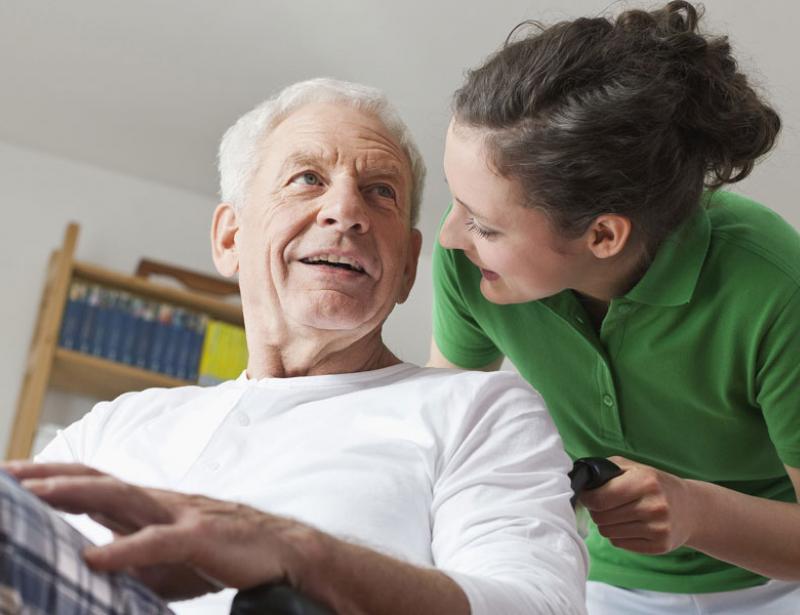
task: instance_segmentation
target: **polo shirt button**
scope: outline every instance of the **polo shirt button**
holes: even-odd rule
[[[605,404],[608,408],[614,405],[614,403],[613,399],[610,395],[606,394],[605,394],[602,399],[604,406]]]
[[[620,314],[626,314],[631,311],[629,310],[631,309],[629,305],[622,305],[618,307]]]
[[[239,413],[237,416],[237,421],[240,426],[245,427],[249,425],[250,423],[249,417],[247,415],[243,413]]]

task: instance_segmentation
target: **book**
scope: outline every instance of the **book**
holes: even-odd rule
[[[61,329],[59,336],[59,346],[69,349],[78,349],[79,345],[79,337],[81,329],[81,324],[86,307],[87,293],[87,284],[79,280],[73,280],[68,291],[68,296],[62,319]]]
[[[91,354],[93,340],[95,332],[97,313],[99,309],[101,289],[98,285],[93,284],[88,287],[87,292],[86,305],[81,323],[79,338],[77,344],[77,349],[84,353]]]
[[[237,378],[246,367],[248,355],[244,328],[224,322],[210,319],[207,325],[205,339],[203,345],[198,373],[198,382],[202,385],[210,385]]]

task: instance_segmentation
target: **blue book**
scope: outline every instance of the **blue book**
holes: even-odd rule
[[[208,322],[208,317],[203,314],[198,314],[192,332],[188,359],[187,380],[196,382],[198,378],[199,370],[206,330]]]
[[[147,368],[153,371],[162,373],[166,373],[165,369],[166,349],[172,323],[173,307],[167,304],[159,304],[156,310],[155,324],[153,326],[153,331],[149,349],[149,356],[147,364]]]
[[[122,348],[120,358],[122,362],[131,365],[135,365],[136,344],[143,322],[145,304],[144,300],[138,297],[131,297],[130,301],[127,307],[128,317],[128,324],[122,337],[121,344]]]
[[[91,353],[96,356],[103,356],[103,350],[106,342],[111,314],[111,306],[116,298],[117,291],[105,288],[100,288],[98,308],[95,317],[95,325],[91,343]]]
[[[81,323],[86,306],[87,285],[83,282],[77,280],[73,280],[69,288],[67,302],[64,311],[59,339],[59,346],[69,349],[77,349],[79,345],[79,336],[81,328]]]
[[[190,375],[190,368],[189,363],[193,340],[195,335],[194,331],[197,326],[199,316],[192,312],[184,311],[182,318],[182,322],[176,342],[177,351],[175,376],[181,379],[188,380]]]
[[[129,312],[130,296],[126,291],[118,291],[115,296],[110,306],[110,312],[108,322],[108,328],[102,352],[103,357],[113,361],[121,361],[123,348],[123,340],[128,328],[133,320]]]
[[[156,324],[157,310],[158,303],[149,301],[145,301],[145,306],[143,310],[140,325],[137,331],[137,336],[135,341],[134,358],[134,365],[144,369],[148,367],[149,352]]]
[[[99,308],[101,287],[95,285],[90,285],[87,291],[86,307],[84,313],[81,323],[77,349],[85,353],[91,353],[92,349],[92,345],[95,329],[97,312]]]
[[[164,358],[164,373],[174,377],[178,376],[178,361],[179,347],[184,328],[187,313],[185,309],[176,307],[173,310],[171,323],[165,343]]]

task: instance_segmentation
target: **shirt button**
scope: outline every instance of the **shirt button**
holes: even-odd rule
[[[208,466],[211,471],[214,472],[218,471],[220,467],[220,465],[218,462],[214,461],[209,463]]]
[[[629,313],[631,309],[629,305],[620,305],[618,309],[618,310],[621,314],[625,314]]]
[[[579,324],[584,324],[584,318],[581,316],[576,314],[575,319]]]
[[[240,426],[245,427],[249,425],[250,423],[249,417],[245,414],[244,413],[241,413],[237,414],[237,421]]]
[[[612,407],[614,405],[614,401],[612,397],[607,394],[603,396],[602,400],[604,405],[608,407]]]

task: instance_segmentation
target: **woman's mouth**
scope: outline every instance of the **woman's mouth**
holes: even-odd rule
[[[488,281],[494,281],[500,278],[499,274],[498,274],[493,271],[484,268],[480,268],[481,273],[484,278]]]

